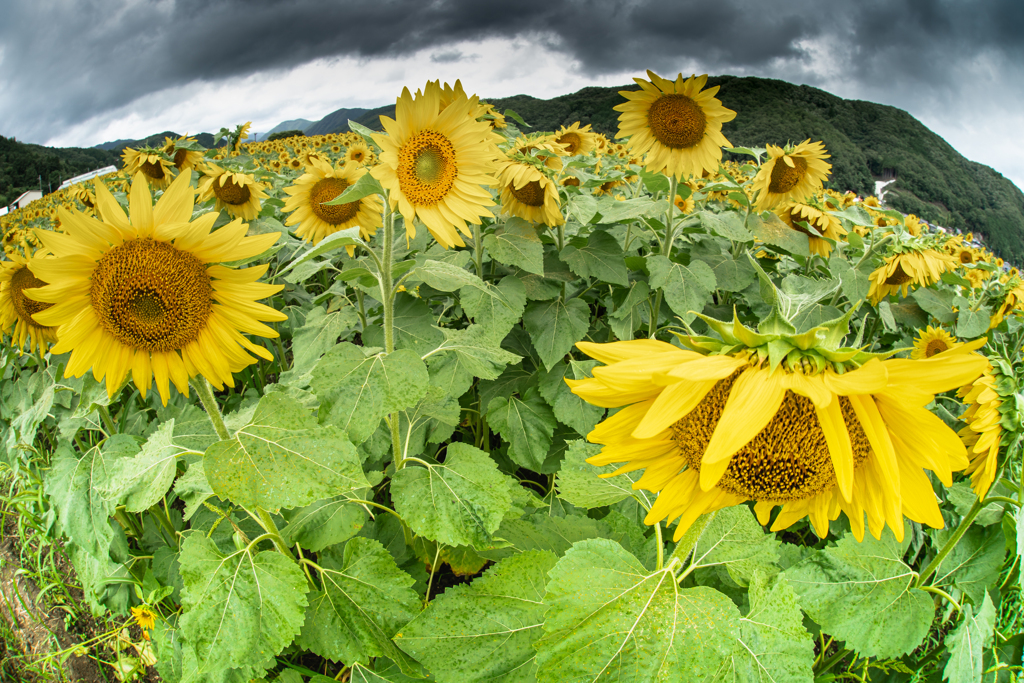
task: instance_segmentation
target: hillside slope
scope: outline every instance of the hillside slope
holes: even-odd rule
[[[27,190],[38,190],[41,182],[44,190],[57,189],[62,180],[109,165],[121,166],[119,156],[109,151],[95,148],[51,148],[20,142],[14,139],[0,136],[0,206],[6,206]]]

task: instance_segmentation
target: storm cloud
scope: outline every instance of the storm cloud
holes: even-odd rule
[[[213,94],[223,85],[254,76],[279,79],[311,62],[347,59],[347,64],[372,64],[385,59],[400,72],[407,57],[435,66],[488,64],[487,41],[517,41],[517,45],[560,56],[576,83],[598,82],[619,74],[621,83],[649,68],[664,74],[676,71],[768,76],[818,86],[840,95],[902,106],[942,134],[969,137],[989,129],[1002,138],[1019,127],[1024,95],[1024,4],[1018,0],[955,1],[891,0],[850,3],[807,0],[625,0],[525,0],[495,6],[472,0],[376,0],[368,3],[331,0],[15,0],[7,4],[0,31],[0,133],[31,141],[67,140],[64,132],[117,111],[119,116],[155,97],[166,107],[176,100],[196,105],[186,94],[202,87]],[[537,72],[537,90],[527,89],[529,61],[520,64],[494,64],[494,80],[481,95],[511,96],[504,81],[518,75],[518,91],[538,95],[551,72]],[[332,107],[355,106],[344,94],[349,80],[344,72],[334,74],[338,96]],[[1020,147],[1006,162],[1022,156]]]

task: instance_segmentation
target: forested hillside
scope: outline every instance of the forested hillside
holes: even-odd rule
[[[50,188],[56,190],[64,179],[113,164],[120,166],[119,156],[109,151],[93,148],[51,148],[25,143],[0,135],[0,206],[6,206],[27,190],[40,189],[40,182],[45,193]]]

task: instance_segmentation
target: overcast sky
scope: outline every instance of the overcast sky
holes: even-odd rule
[[[667,78],[679,72],[765,76],[819,87],[842,97],[868,100],[904,108],[969,158],[990,165],[1024,188],[1024,0],[872,0],[865,2],[830,2],[826,0],[525,0],[496,4],[462,0],[5,0],[0,32],[0,134],[51,146],[89,146],[119,138],[138,138],[165,130],[201,132],[252,120],[254,131],[265,131],[293,117],[316,120],[340,107],[374,107],[394,101],[403,86],[420,87],[427,79],[462,80],[468,92],[491,98],[523,93],[545,98],[573,92],[586,85],[622,85],[649,67]]]

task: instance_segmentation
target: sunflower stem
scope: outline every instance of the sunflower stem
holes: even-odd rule
[[[260,507],[256,507],[256,511],[260,524],[267,532],[278,551],[296,561],[296,557],[284,542],[276,525],[269,512]]]
[[[482,261],[483,255],[482,234],[481,225],[473,224],[473,236],[476,271],[477,276],[483,279],[484,277]]]
[[[394,211],[387,207],[383,224],[384,240],[381,264],[381,286],[383,298],[384,318],[383,323],[385,339],[385,353],[390,354],[395,350],[394,335],[394,286],[392,272],[394,233]],[[401,439],[399,431],[399,413],[391,413],[388,421],[390,426],[393,456],[396,471],[403,468],[405,459],[401,444]]]
[[[655,533],[657,541],[657,559],[656,570],[661,570],[664,565],[664,543],[660,521],[655,524]]]
[[[104,426],[108,433],[108,436],[112,436],[118,433],[118,432],[114,424],[108,409],[106,405],[98,405],[97,408]]]
[[[920,574],[914,586],[918,588],[923,587],[925,583],[940,566],[949,553],[953,550],[965,534],[977,516],[989,501],[978,499],[961,521],[959,525],[934,558]]]
[[[674,218],[675,198],[677,194],[678,182],[678,178],[674,176],[670,176],[669,204],[666,215],[666,234],[664,242],[662,244],[662,254],[670,258],[675,236],[675,232],[673,222]]]
[[[218,436],[222,440],[230,440],[230,435],[226,427],[211,386],[207,379],[192,378],[191,383],[197,394]]]

